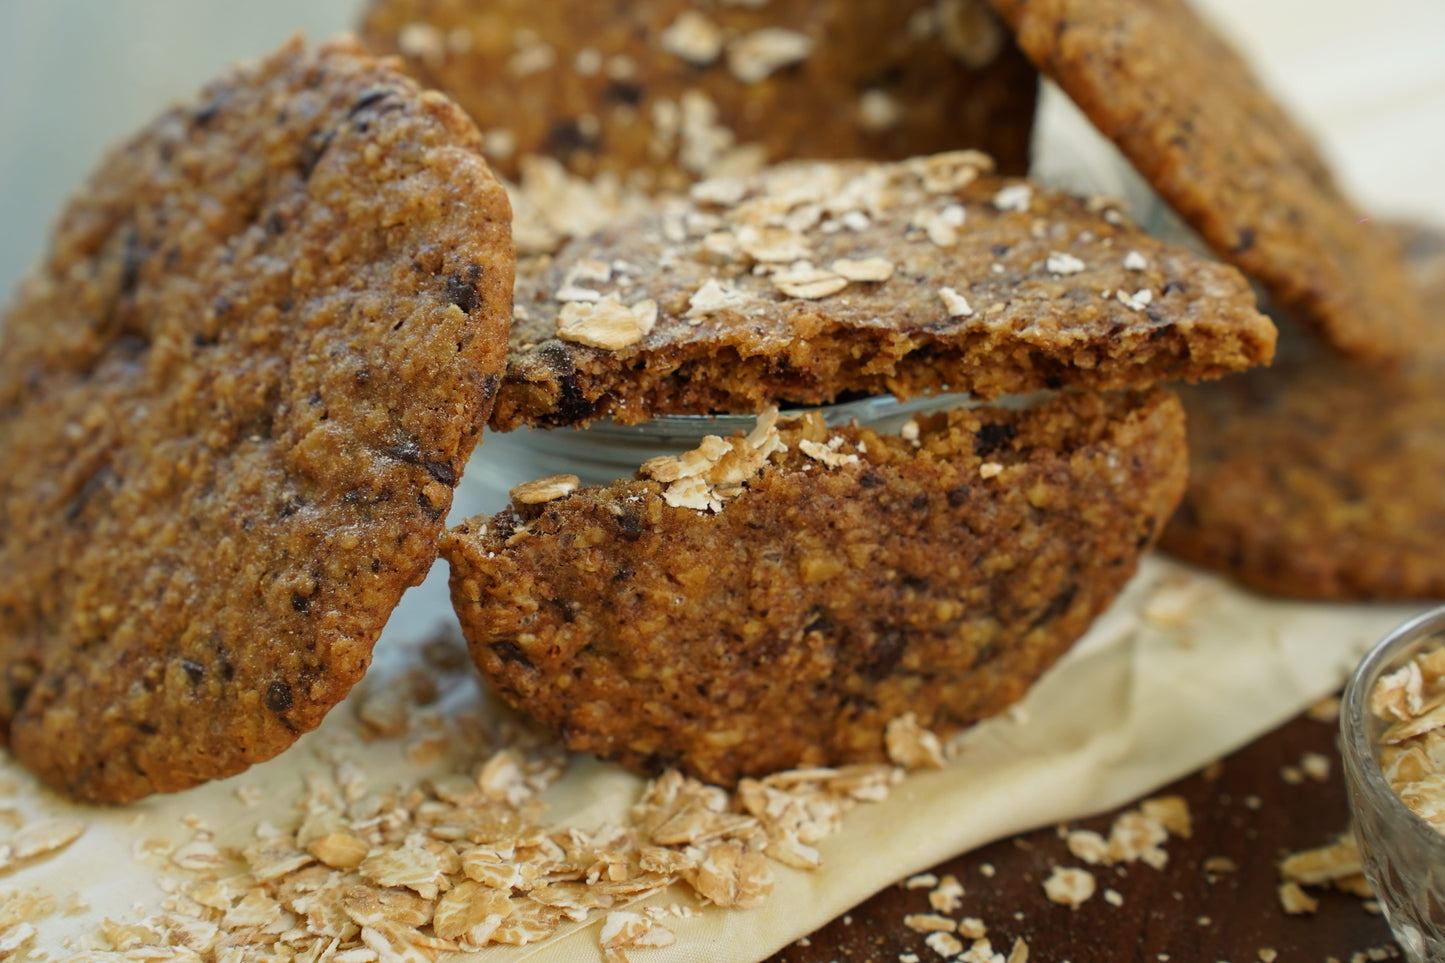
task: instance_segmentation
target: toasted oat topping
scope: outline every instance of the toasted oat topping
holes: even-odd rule
[[[746,483],[758,473],[773,454],[788,450],[778,430],[778,410],[774,406],[760,414],[752,431],[745,436],[739,433],[727,439],[714,435],[705,436],[697,448],[677,456],[661,456],[650,459],[641,466],[641,475],[669,485],[663,495],[669,505],[709,511],[719,511],[724,502],[741,494]],[[855,462],[857,455],[843,456],[823,445],[825,453],[832,458],[852,457]]]
[[[892,277],[895,267],[891,261],[880,257],[872,257],[860,260],[836,259],[829,265],[829,269],[835,274],[852,282],[885,282]]]
[[[599,296],[593,303],[583,299],[570,300],[563,307],[557,318],[557,336],[561,339],[604,349],[616,350],[639,343],[652,329],[657,320],[658,306],[656,300],[644,299],[630,306],[624,305],[614,298]]]
[[[559,474],[527,482],[514,487],[509,492],[510,498],[515,504],[530,505],[540,504],[563,497],[576,489],[580,483],[579,476],[571,474]]]
[[[727,60],[729,68],[737,79],[747,84],[758,83],[780,69],[805,60],[812,52],[814,45],[813,39],[799,32],[780,28],[762,28],[739,38],[728,45]]]
[[[660,34],[660,41],[664,50],[695,65],[705,66],[715,61],[721,54],[725,39],[720,28],[711,20],[695,10],[688,9],[681,11],[673,23]]]
[[[974,311],[966,297],[951,287],[945,286],[940,288],[938,293],[950,317],[965,317],[973,315]]]
[[[1152,292],[1148,289],[1139,289],[1131,294],[1122,290],[1116,291],[1116,298],[1122,304],[1136,311],[1144,311],[1152,301]]]
[[[1084,261],[1074,256],[1065,253],[1053,252],[1046,258],[1046,268],[1051,274],[1066,275],[1080,273],[1088,269]]]

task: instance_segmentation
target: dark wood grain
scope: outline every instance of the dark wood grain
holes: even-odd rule
[[[967,890],[961,907],[952,917],[977,917],[985,923],[994,949],[1006,955],[1017,937],[1029,943],[1031,961],[1137,961],[1141,963],[1244,963],[1268,959],[1348,963],[1355,954],[1399,954],[1384,920],[1356,897],[1337,891],[1310,890],[1321,901],[1317,914],[1287,916],[1277,900],[1277,860],[1286,853],[1326,844],[1347,826],[1348,813],[1333,726],[1301,717],[1205,770],[1150,795],[1179,794],[1187,800],[1193,819],[1193,836],[1164,843],[1170,861],[1159,871],[1142,863],[1092,868],[1099,892],[1076,910],[1047,901],[1041,884],[1055,865],[1080,866],[1054,826],[1000,841],[936,866],[931,872],[955,875]],[[915,954],[922,963],[940,960],[922,936],[904,925],[905,914],[930,912],[927,889],[906,889],[900,881],[772,958],[773,963],[898,963],[901,954]],[[1332,763],[1326,781],[1289,782],[1281,773],[1308,752],[1324,754]],[[1107,834],[1118,811],[1068,824]],[[1205,860],[1226,856],[1239,870],[1216,875],[1205,870]],[[1103,897],[1106,887],[1123,897],[1116,907]]]

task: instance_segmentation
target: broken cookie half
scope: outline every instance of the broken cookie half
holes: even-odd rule
[[[968,392],[979,398],[1065,387],[1098,390],[1213,377],[1269,361],[1276,335],[1239,271],[1143,234],[1111,201],[1079,199],[1020,179],[994,177],[989,157],[975,152],[955,152],[895,162],[794,162],[752,176],[703,181],[685,198],[664,198],[590,236],[572,239],[554,254],[519,262],[509,360],[490,424],[498,430],[585,424],[600,418],[635,424],[664,414],[757,413],[769,405],[818,406],[846,396]]]
[[[635,479],[590,488],[555,482],[533,488],[515,509],[458,526],[443,539],[456,609],[481,672],[508,702],[560,732],[568,745],[646,772],[672,767],[718,784],[785,768],[885,760],[888,724],[912,712],[919,724],[944,735],[1007,708],[1078,638],[1129,578],[1183,491],[1187,471],[1182,410],[1172,393],[1154,389],[1112,394],[1061,394],[1021,408],[965,408],[915,419],[896,435],[854,426],[828,430],[816,413],[775,423],[766,416],[750,435],[709,439],[694,453],[650,461]]]

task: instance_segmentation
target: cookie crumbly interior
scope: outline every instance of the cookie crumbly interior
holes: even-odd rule
[[[645,476],[600,487],[558,486],[540,503],[470,520],[444,536],[454,603],[477,664],[504,699],[558,731],[569,746],[648,773],[674,767],[715,784],[792,767],[883,760],[888,722],[912,712],[922,726],[947,734],[1006,708],[1075,641],[1122,587],[1182,494],[1186,470],[1182,410],[1173,394],[1158,389],[1118,394],[1062,394],[1028,409],[964,408],[919,420],[900,437],[853,426],[829,430],[814,418],[734,440],[714,439],[684,458],[648,464]]]

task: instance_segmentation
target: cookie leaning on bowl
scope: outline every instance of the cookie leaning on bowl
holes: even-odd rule
[[[1380,224],[1366,220],[1340,188],[1310,137],[1259,83],[1242,57],[1184,0],[990,0],[1013,29],[1020,47],[1072,98],[1103,134],[1113,140],[1149,183],[1217,253],[1263,283],[1270,295],[1339,354],[1379,370],[1405,360],[1425,333],[1425,312],[1409,279],[1396,238]]]
[[[1191,477],[1184,501],[1162,536],[1162,546],[1183,559],[1221,571],[1255,590],[1294,597],[1339,600],[1380,599],[1433,599],[1445,597],[1445,567],[1440,548],[1445,539],[1445,374],[1445,235],[1437,231],[1389,229],[1402,239],[1431,320],[1411,362],[1386,377],[1345,362],[1296,329],[1288,327],[1275,366],[1205,387],[1180,390],[1190,419]]]
[[[826,430],[817,415],[772,426],[765,420],[752,435],[647,466],[637,480],[585,488],[490,519],[477,518],[449,532],[441,549],[451,565],[453,600],[482,673],[508,702],[559,732],[568,745],[649,773],[672,767],[717,784],[795,767],[885,760],[888,725],[910,713],[924,726],[943,736],[1007,708],[1078,638],[1129,578],[1181,494],[1187,470],[1182,411],[1175,396],[1158,389],[1141,393],[1060,395],[1022,411],[999,408],[959,409],[917,420],[902,438],[855,427]]]
[[[64,211],[40,266],[21,283],[6,313],[0,344],[0,596],[0,731],[13,754],[55,788],[82,799],[116,803],[229,775],[278,753],[319,722],[366,670],[375,640],[402,592],[428,572],[458,476],[482,431],[502,369],[512,280],[508,200],[481,157],[479,132],[458,108],[347,41],[306,50],[299,43],[223,75],[109,155]]]
[[[1145,235],[1106,200],[1087,201],[1017,179],[992,176],[989,158],[974,152],[954,152],[898,162],[790,162],[749,177],[716,179],[696,185],[686,199],[668,197],[590,237],[575,238],[553,255],[519,263],[509,362],[492,419],[494,429],[581,424],[603,417],[634,424],[660,414],[759,411],[771,404],[816,405],[857,393],[908,396],[947,389],[983,398],[1060,387],[1102,389],[1214,377],[1267,361],[1273,352],[1274,328],[1255,308],[1253,293],[1239,271]]]
[[[1037,74],[983,0],[937,3],[931,0],[780,0],[748,4],[658,0],[641,5],[583,0],[371,0],[361,17],[361,36],[378,51],[401,54],[417,77],[456,98],[486,133],[490,158],[505,177],[517,178],[521,159],[535,155],[553,156],[584,177],[605,174],[653,189],[677,189],[700,177],[801,157],[896,158],[957,148],[990,150],[1010,174],[1026,171],[1037,88]]]

